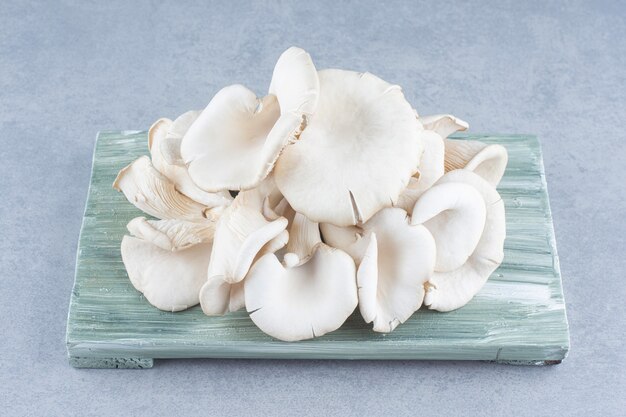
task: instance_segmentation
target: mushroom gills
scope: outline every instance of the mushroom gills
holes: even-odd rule
[[[211,251],[211,242],[200,243],[185,249],[177,251],[171,251],[163,249],[147,241],[135,237],[123,236],[121,247],[122,259],[131,282],[138,291],[142,292],[147,301],[158,309],[169,311],[180,311],[198,304],[200,288],[206,280],[206,269],[208,265]]]
[[[144,217],[138,217],[131,220],[127,225],[128,231],[134,236],[146,241],[148,241],[165,250],[174,251],[182,250],[199,243],[207,242],[211,242],[213,238],[215,229],[215,223],[211,222],[198,223],[181,220],[148,220]]]
[[[124,194],[128,201],[144,212],[160,219],[175,219],[199,222],[214,221],[218,218],[221,211],[220,207],[210,208],[193,200],[176,190],[174,183],[155,169],[147,156],[142,156],[120,171],[113,184],[114,188]]]

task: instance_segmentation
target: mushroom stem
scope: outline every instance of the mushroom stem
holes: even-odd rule
[[[165,250],[174,251],[184,249],[199,243],[212,241],[215,230],[215,223],[210,222],[198,223],[179,220],[148,220],[144,217],[138,217],[131,220],[127,225],[127,229],[132,235],[142,239],[148,241]]]
[[[289,234],[290,238],[285,251],[296,255],[300,262],[306,262],[311,255],[315,246],[321,242],[321,238],[319,228],[319,224],[308,219],[302,213],[296,213],[289,230]]]

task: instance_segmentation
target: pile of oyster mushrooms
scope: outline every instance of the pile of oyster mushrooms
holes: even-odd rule
[[[140,217],[131,220],[121,246],[122,258],[132,283],[155,308],[178,312],[200,303],[204,313],[212,317],[245,308],[255,324],[265,333],[285,341],[309,339],[337,330],[358,306],[363,319],[377,332],[391,332],[422,306],[446,312],[463,306],[477,293],[502,260],[505,235],[505,208],[496,188],[507,165],[506,149],[476,141],[446,139],[451,133],[467,129],[467,123],[450,115],[419,116],[406,100],[400,88],[368,73],[331,69],[318,71],[306,51],[293,47],[283,53],[276,64],[267,96],[260,98],[241,84],[220,89],[203,111],[190,111],[173,120],[158,119],[149,130],[149,156],[143,156],[121,170],[114,184],[132,204],[157,220]]]

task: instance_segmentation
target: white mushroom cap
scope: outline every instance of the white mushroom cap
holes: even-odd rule
[[[271,170],[274,162],[280,151],[288,142],[292,133],[299,125],[299,120],[290,121],[290,126],[285,130],[284,122],[277,123],[281,113],[275,96],[271,95],[259,100],[252,91],[241,85],[233,85],[224,88],[218,92],[189,129],[181,143],[181,154],[188,167],[189,175],[198,186],[207,191],[236,190],[254,188]]]
[[[216,220],[220,212],[220,208],[210,209],[177,191],[174,183],[155,169],[147,156],[142,156],[120,171],[113,184],[114,188],[124,193],[128,201],[144,212],[160,219],[177,219],[198,222]]]
[[[188,168],[190,176],[199,187],[207,191],[234,190],[246,190],[254,188],[269,174],[284,147],[295,140],[305,122],[305,117],[315,111],[319,87],[317,73],[309,55],[301,49],[291,47],[278,59],[270,87],[270,94],[262,99],[257,98],[253,92],[241,85],[232,85],[219,91],[185,134],[181,146],[181,155]]]
[[[275,95],[278,99],[282,113],[289,113],[311,115],[315,112],[319,96],[319,78],[315,67],[309,54],[305,51],[296,47],[291,47],[282,53],[275,66],[269,90],[269,94]]]
[[[397,208],[387,208],[382,210],[364,225],[365,236],[362,240],[368,243],[360,262],[357,275],[357,281],[359,289],[359,305],[362,316],[366,322],[373,322],[373,330],[379,332],[391,332],[400,324],[405,322],[421,305],[424,297],[424,284],[432,274],[436,257],[435,241],[427,229],[421,225],[412,225],[405,211]]]
[[[437,247],[435,271],[449,271],[457,268],[463,264],[475,249],[484,229],[486,214],[486,209],[484,200],[478,191],[473,187],[464,183],[450,182],[438,183],[425,192],[416,202],[411,219],[413,225],[422,224],[428,229],[434,238]]]
[[[121,250],[122,258],[131,282],[136,289],[144,294],[145,298],[154,306],[164,311],[180,311],[198,304],[199,300],[198,295],[201,287],[206,280],[206,271],[209,261],[211,250],[211,243],[200,243],[186,249],[177,251],[171,251],[163,249],[149,242],[133,237],[126,236],[122,239]]]
[[[342,249],[351,255],[357,264],[357,280],[359,291],[359,306],[361,314],[367,323],[373,322],[375,332],[391,332],[401,323],[405,321],[421,306],[424,295],[424,284],[433,273],[436,257],[435,241],[427,229],[421,225],[413,225],[404,210],[397,208],[385,208],[360,227],[340,227],[322,223],[321,228],[325,241],[331,246]]]
[[[274,170],[276,182],[280,190],[293,208],[313,221],[331,223],[341,226],[351,225],[366,221],[382,208],[393,204],[416,170],[423,150],[419,137],[422,127],[398,86],[394,86],[371,74],[337,70],[319,71],[320,95],[316,112],[310,118],[298,141],[285,148]]]
[[[469,128],[469,124],[466,122],[450,114],[439,114],[437,115],[424,116],[419,118],[424,127],[424,129],[434,131],[443,139],[447,138],[449,135],[458,131],[464,131]]]
[[[496,187],[504,174],[508,160],[508,155],[506,149],[502,145],[496,144],[488,145],[482,142],[473,140],[461,140],[445,139],[445,171],[448,172],[457,169],[464,169],[472,171],[484,178],[492,186]]]
[[[286,341],[297,341],[321,336],[340,327],[351,314],[358,303],[354,262],[348,254],[321,243],[319,232],[314,236],[318,225],[306,219],[298,212],[293,219],[297,227],[292,227],[290,235],[298,241],[297,245],[299,254],[307,254],[304,260],[296,253],[286,254],[283,265],[274,254],[266,254],[255,262],[244,282],[245,305],[254,323],[264,332],[278,339]],[[297,237],[300,232],[306,236]]]
[[[195,185],[188,174],[186,166],[181,165],[182,161],[180,155],[180,142],[184,133],[188,127],[195,119],[199,113],[191,111],[182,115],[174,121],[164,118],[157,120],[151,127],[149,131],[149,144],[152,162],[156,169],[173,183],[177,191],[198,202],[210,208],[227,205],[232,202],[232,198],[227,191],[212,193],[206,192]]]
[[[321,336],[339,328],[352,313],[358,302],[355,278],[355,268],[353,260],[345,253],[320,244],[306,263],[296,266],[285,266],[279,262],[275,255],[267,254],[256,262],[244,283],[246,306],[254,323],[264,332],[276,338],[286,341],[302,340]]]
[[[491,274],[497,269],[504,257],[503,248],[506,232],[505,213],[504,204],[500,196],[493,186],[476,174],[466,170],[454,170],[442,177],[439,183],[462,183],[474,187],[484,199],[486,208],[486,220],[484,230],[476,247],[466,262],[458,268],[447,272],[435,272],[430,279],[424,302],[429,308],[441,311],[450,311],[463,306],[481,289]]]

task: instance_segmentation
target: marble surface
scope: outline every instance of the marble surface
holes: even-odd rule
[[[5,2],[0,6],[0,302],[0,407],[6,415],[181,415],[200,412],[206,415],[438,415],[623,415],[626,408],[625,238],[626,178],[623,122],[626,111],[626,6],[620,1],[426,3],[422,2],[384,2],[230,3],[183,5],[154,2]],[[421,362],[202,360],[160,361],[149,371],[79,370],[69,367],[65,350],[65,322],[73,277],[76,246],[87,190],[95,133],[107,129],[145,129],[157,118],[204,106],[221,86],[239,81],[261,93],[267,88],[274,61],[282,50],[294,43],[310,51],[319,68],[335,67],[367,70],[404,87],[405,94],[422,114],[450,112],[469,121],[473,132],[510,132],[537,133],[542,142],[571,330],[571,354],[561,365],[549,367],[514,367],[483,363]]]

